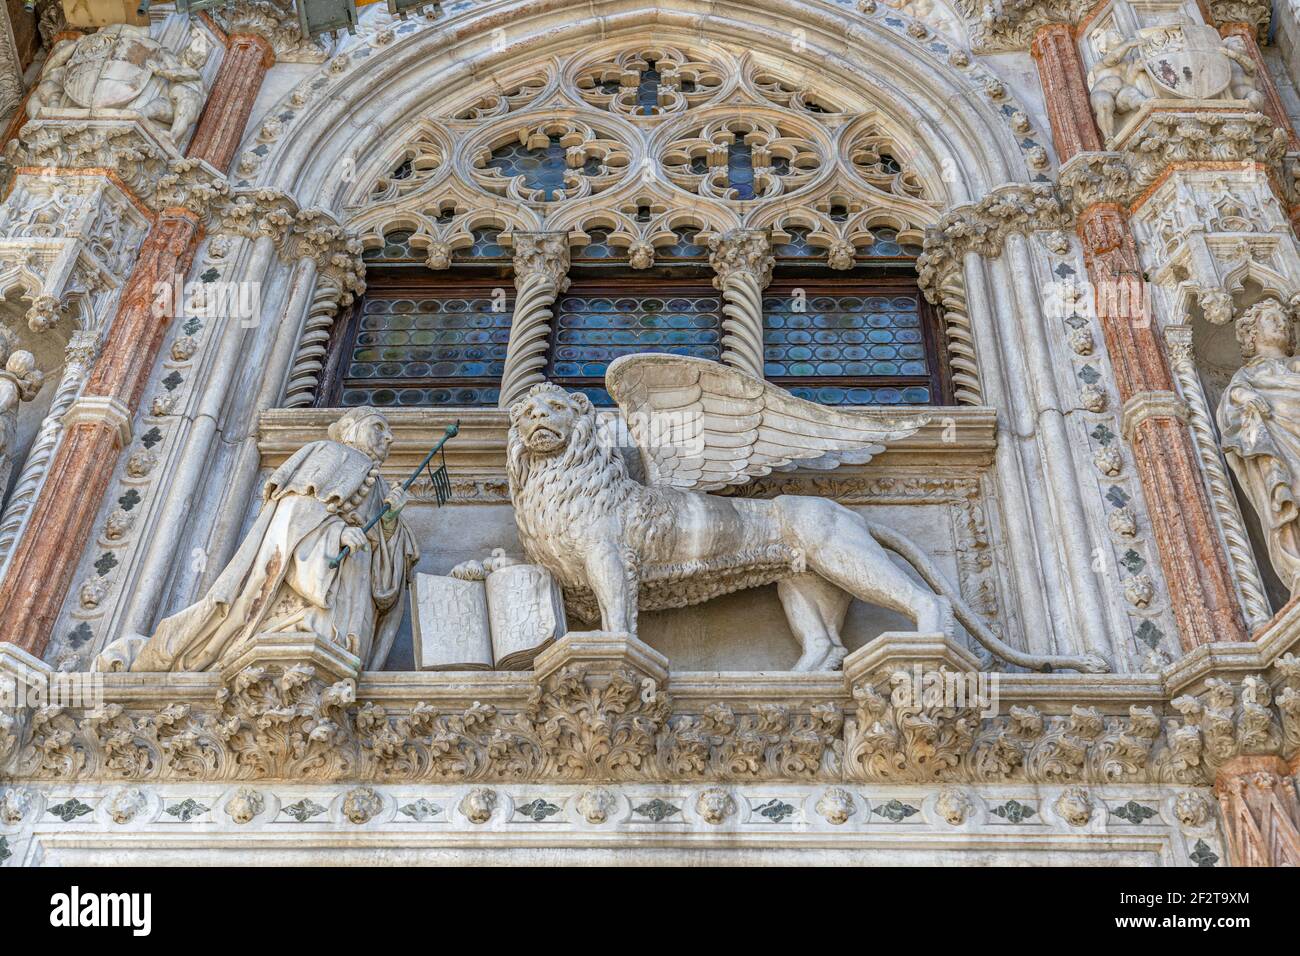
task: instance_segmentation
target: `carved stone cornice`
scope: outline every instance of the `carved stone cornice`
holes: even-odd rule
[[[9,146],[9,161],[18,168],[52,169],[111,176],[120,186],[129,191],[137,203],[157,212],[168,207],[186,209],[203,219],[230,196],[226,178],[206,162],[182,157],[149,130],[143,119],[86,120],[61,117],[29,121],[21,130],[20,137]]]
[[[1037,29],[1053,23],[1078,24],[1096,5],[1096,0],[965,0],[960,4],[964,14],[977,20],[972,29],[972,49],[978,52],[1028,51]]]
[[[330,57],[330,39],[315,39],[303,36],[297,14],[290,0],[238,0],[233,5],[215,8],[211,13],[216,22],[230,35],[253,35],[261,37],[269,43],[278,63],[321,63]]]
[[[999,257],[1007,236],[1040,230],[1059,229],[1069,224],[1070,215],[1054,185],[1049,183],[1010,183],[996,188],[976,203],[957,207],[943,217],[938,224],[927,229],[922,252],[917,263],[920,287],[930,301],[935,302],[947,277],[960,268],[965,255],[972,252],[988,258]]]
[[[1279,171],[1288,146],[1288,137],[1266,114],[1235,111],[1198,110],[1189,112],[1160,110],[1150,113],[1118,146],[1127,156],[1131,176],[1136,189],[1145,189],[1170,165],[1184,163],[1259,163]]]
[[[869,673],[788,675],[784,682],[728,674],[697,695],[687,674],[679,695],[675,678],[632,657],[586,655],[533,674],[365,675],[358,681],[291,661],[254,666],[224,675],[105,675],[106,702],[97,709],[38,707],[26,720],[6,725],[11,755],[6,777],[35,780],[221,781],[291,779],[307,782],[672,781],[807,781],[909,783],[1161,784],[1206,785],[1240,756],[1291,759],[1300,751],[1300,661],[1288,654],[1274,664],[1273,675],[1250,674],[1235,682],[1211,678],[1200,693],[1169,700],[1136,694],[1136,675],[1113,675],[1087,687],[1023,675],[1005,675],[995,702],[982,690],[955,706],[897,690],[912,672],[893,658]],[[1017,679],[1042,683],[1033,693]]]

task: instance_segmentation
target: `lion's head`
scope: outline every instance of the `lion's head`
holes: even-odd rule
[[[511,427],[529,452],[540,455],[552,455],[566,448],[579,426],[589,419],[594,420],[594,412],[590,399],[579,393],[571,393],[553,383],[541,383],[533,387],[525,397],[510,408]]]

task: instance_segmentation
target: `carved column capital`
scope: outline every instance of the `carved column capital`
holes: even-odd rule
[[[972,11],[977,19],[972,31],[972,48],[978,52],[1023,51],[1030,48],[1044,28],[1059,27],[1066,30],[1084,18],[1096,4],[1096,0],[972,0]]]
[[[83,369],[88,369],[94,362],[98,355],[102,342],[99,332],[95,331],[80,330],[73,333],[64,351],[65,361],[69,366],[76,366]]]
[[[320,63],[329,58],[331,41],[327,38],[318,39],[303,35],[297,14],[291,0],[237,0],[232,4],[214,9],[211,15],[218,25],[234,40],[239,36],[254,36],[266,44],[275,60],[282,63]]]
[[[1216,774],[1214,790],[1219,802],[1233,864],[1239,866],[1300,866],[1300,810],[1292,768],[1280,756],[1262,756],[1239,756],[1223,764]]]
[[[1228,27],[1243,27],[1251,32],[1252,36],[1267,37],[1271,16],[1271,0],[1203,0],[1203,7],[1210,22],[1223,32]]]
[[[529,280],[540,280],[552,285],[561,292],[567,289],[570,260],[567,232],[513,232],[511,236],[515,281],[517,288]]]
[[[770,283],[775,262],[768,233],[764,230],[734,230],[709,239],[709,265],[715,271],[714,287],[722,290],[729,277],[737,273],[752,275],[759,283],[760,288],[764,288]]]

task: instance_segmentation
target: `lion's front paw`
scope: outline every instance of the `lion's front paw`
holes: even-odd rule
[[[467,581],[484,581],[487,573],[483,562],[478,560],[469,560],[460,563],[451,570],[450,575],[455,578]]]

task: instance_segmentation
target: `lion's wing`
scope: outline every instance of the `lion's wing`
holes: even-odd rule
[[[642,452],[648,482],[704,492],[741,484],[774,471],[800,467],[827,470],[845,463],[865,463],[887,443],[909,437],[928,421],[928,416],[874,410],[843,411],[797,398],[784,389],[720,363],[686,356],[645,353],[619,357],[607,370],[606,387],[622,411],[630,433]]]

